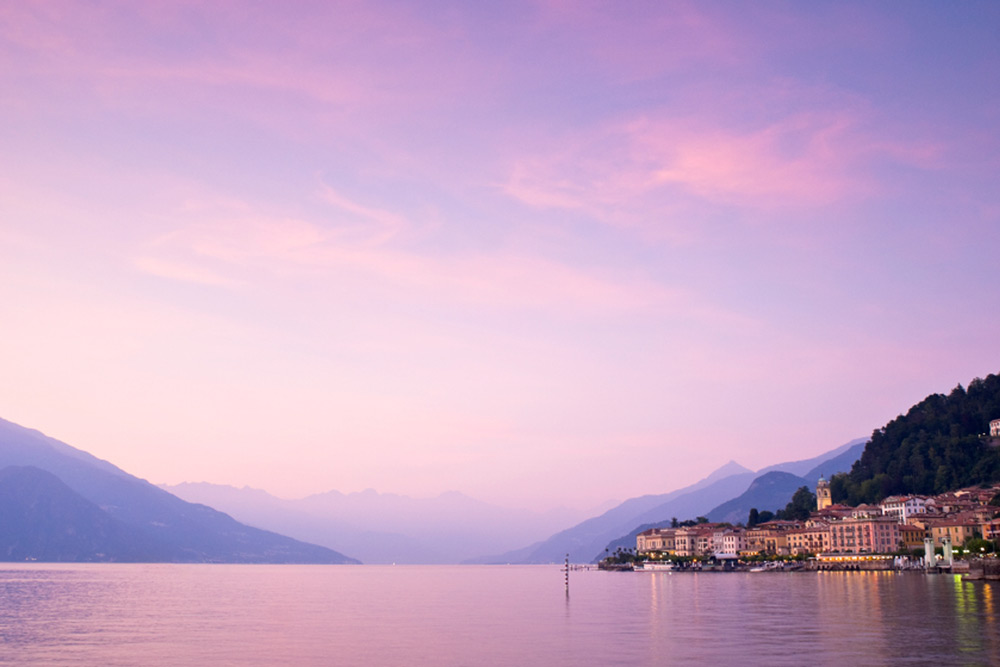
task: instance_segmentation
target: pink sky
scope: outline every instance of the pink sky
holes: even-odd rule
[[[258,487],[286,497],[366,489],[426,496],[454,489],[501,505],[584,506],[684,486],[733,458],[751,468],[813,456],[877,428],[923,397],[1000,370],[1000,11],[995,3],[575,3],[554,1],[505,3],[349,2],[341,3],[15,2],[0,11],[0,416],[47,433],[155,482],[205,481]]]

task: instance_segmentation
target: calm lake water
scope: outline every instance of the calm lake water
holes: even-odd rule
[[[572,572],[568,598],[559,566],[457,566],[47,565],[0,564],[0,662],[15,664],[168,665],[683,665],[687,664],[848,665],[1000,665],[1000,584],[963,582],[955,576],[881,573],[703,573],[699,574]]]

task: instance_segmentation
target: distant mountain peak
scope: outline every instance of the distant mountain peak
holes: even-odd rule
[[[754,471],[740,464],[734,460],[731,460],[711,473],[702,481],[709,482],[713,482],[733,475],[754,472]]]

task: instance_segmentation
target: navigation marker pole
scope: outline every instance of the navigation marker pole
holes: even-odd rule
[[[564,569],[565,577],[565,591],[567,598],[569,595],[569,569],[570,571],[569,562],[569,555],[567,552],[565,559],[565,565]]]

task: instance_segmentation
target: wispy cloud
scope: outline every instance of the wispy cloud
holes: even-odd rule
[[[133,264],[136,268],[145,273],[170,280],[197,284],[206,286],[231,288],[240,285],[239,281],[216,273],[203,266],[197,266],[165,258],[144,256],[133,259]]]
[[[883,187],[868,172],[873,161],[886,160],[918,167],[929,167],[940,150],[936,145],[918,141],[895,141],[865,125],[869,120],[856,110],[795,112],[746,128],[721,119],[672,118],[668,115],[639,117],[622,123],[610,123],[589,132],[579,132],[549,146],[548,150],[515,157],[503,191],[532,207],[585,209],[606,220],[611,211],[625,207],[640,209],[650,203],[644,198],[671,193],[715,203],[768,210],[776,210],[825,206],[842,199],[869,195]]]
[[[248,272],[287,277],[322,274],[348,281],[359,290],[384,290],[422,300],[492,308],[590,312],[622,312],[654,307],[676,312],[679,317],[716,317],[684,289],[667,287],[639,273],[624,276],[612,270],[572,265],[525,251],[463,252],[448,253],[410,248],[399,231],[413,227],[404,216],[357,202],[324,186],[321,197],[346,219],[315,221],[257,216],[236,205],[230,215],[220,216],[216,207],[212,216],[195,220],[164,234],[148,245],[134,262],[136,269],[162,277],[220,287],[245,286],[255,280]]]

